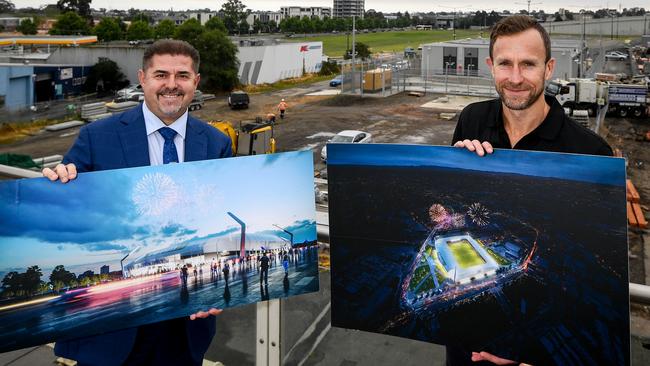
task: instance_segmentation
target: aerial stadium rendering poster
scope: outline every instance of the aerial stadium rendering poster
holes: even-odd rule
[[[328,176],[332,290],[332,325],[448,345],[469,356],[473,352],[485,351],[507,359],[538,365],[629,365],[629,308],[624,159],[617,158],[498,149],[485,158],[460,148],[406,145],[371,145],[333,144],[328,147]]]
[[[40,178],[0,182],[0,325],[0,352],[180,317],[211,308],[225,308],[317,291],[319,287],[317,257],[312,153],[307,151],[85,173],[66,185]],[[268,272],[262,269],[268,260]]]

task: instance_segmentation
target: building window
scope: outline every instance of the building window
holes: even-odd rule
[[[478,48],[464,48],[464,65],[465,75],[470,76],[478,76]]]
[[[457,47],[443,47],[443,65],[445,74],[450,75],[456,75],[457,59]]]

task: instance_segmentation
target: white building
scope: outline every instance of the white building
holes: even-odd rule
[[[207,21],[213,17],[217,16],[218,12],[191,12],[187,13],[188,18],[193,19],[197,19],[201,24],[203,26],[205,25]]]
[[[240,62],[240,66],[238,76],[242,84],[251,84],[272,83],[282,79],[301,76],[305,73],[319,72],[322,65],[322,42],[305,42],[303,43],[289,43],[272,45],[252,46],[240,46],[238,56]]]
[[[332,9],[328,7],[306,7],[292,6],[290,7],[281,7],[280,13],[282,14],[284,18],[299,17],[307,17],[311,18],[313,17],[317,17],[322,20],[326,17],[332,17]]]
[[[483,39],[467,39],[426,44],[422,46],[422,76],[431,75],[465,75],[489,77],[490,71],[484,60],[489,56],[489,39]],[[558,39],[551,42],[551,56],[556,59],[556,63],[553,78],[567,79],[578,75],[578,64],[575,60],[579,59],[580,40]]]
[[[253,12],[249,14],[246,19],[247,23],[252,26],[255,22],[255,21],[259,21],[263,23],[267,23],[273,20],[278,26],[283,18],[283,14],[280,12],[274,12],[262,11],[260,12]]]

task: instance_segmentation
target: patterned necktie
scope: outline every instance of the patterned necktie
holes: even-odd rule
[[[179,162],[176,147],[174,142],[174,138],[177,133],[176,131],[168,127],[164,127],[158,130],[158,131],[165,141],[163,148],[163,164],[173,163],[171,162],[177,163]]]

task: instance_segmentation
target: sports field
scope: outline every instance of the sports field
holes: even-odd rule
[[[460,268],[464,269],[479,265],[486,263],[484,259],[478,254],[469,241],[465,239],[460,240],[447,242],[447,245],[454,257]]]
[[[453,31],[447,30],[410,30],[408,31],[397,31],[370,33],[357,33],[355,37],[357,42],[367,44],[373,53],[386,52],[403,52],[405,47],[410,47],[416,49],[422,44],[453,40]],[[347,47],[353,40],[344,33],[333,35],[321,35],[310,37],[302,37],[290,38],[289,41],[304,42],[323,41],[323,54],[333,57],[340,57],[344,54]],[[477,38],[481,32],[476,30],[468,30],[458,29],[456,32],[456,39],[469,38]],[[490,33],[484,33],[485,38]]]

